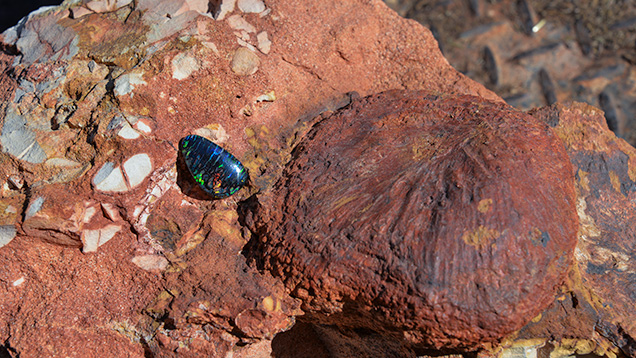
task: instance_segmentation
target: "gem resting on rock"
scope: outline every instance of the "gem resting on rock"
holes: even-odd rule
[[[185,161],[187,167],[194,179],[204,191],[216,199],[224,198],[234,194],[247,182],[249,176],[244,166],[231,154],[211,141],[198,135],[189,135],[180,140],[180,149]]]

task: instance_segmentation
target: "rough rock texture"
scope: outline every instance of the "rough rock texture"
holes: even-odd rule
[[[485,123],[477,132],[484,136],[499,133],[485,124],[506,124],[502,112],[520,121],[504,133],[535,134],[544,147],[525,140],[525,152],[511,152],[527,161],[516,169],[538,176],[559,173],[566,167],[541,168],[563,154],[543,126],[515,111],[465,94],[500,102],[499,97],[450,68],[429,31],[412,21],[401,19],[378,0],[312,1],[93,0],[65,2],[62,6],[34,13],[0,36],[0,281],[0,356],[94,357],[117,354],[124,357],[261,357],[293,351],[294,337],[308,336],[319,347],[309,353],[336,356],[414,356],[414,352],[397,338],[395,326],[374,331],[342,323],[317,311],[347,292],[330,297],[290,290],[278,278],[249,264],[241,253],[251,236],[236,208],[273,199],[273,188],[297,145],[316,122],[325,123],[334,111],[357,100],[354,91],[365,96],[393,89],[426,90],[432,107],[447,106],[449,113]],[[550,300],[570,256],[555,262],[555,253],[572,249],[545,216],[567,201],[568,195],[527,215],[544,200],[511,203],[522,212],[519,222],[511,222],[512,212],[498,211],[498,201],[478,203],[460,195],[459,207],[445,209],[449,219],[464,212],[478,226],[460,228],[446,255],[466,259],[440,262],[439,272],[452,264],[465,268],[460,280],[484,283],[476,297],[484,310],[459,311],[473,284],[442,297],[441,289],[412,285],[447,304],[455,318],[473,315],[475,322],[454,322],[459,327],[474,327],[460,342],[442,330],[452,316],[406,328],[413,333],[428,325],[442,346],[473,348],[480,336],[488,343],[524,324]],[[504,347],[516,337],[541,337],[545,345],[550,333],[575,324],[557,305],[568,300],[588,317],[580,329],[552,337],[602,340],[608,354],[619,348],[631,353],[633,295],[629,235],[613,235],[615,245],[603,250],[603,235],[626,229],[630,215],[629,196],[632,171],[606,168],[623,168],[631,160],[600,156],[587,162],[587,179],[599,186],[584,192],[585,175],[572,171],[586,206],[599,208],[596,214],[577,206],[582,229],[579,251],[591,255],[576,255],[577,263],[555,304],[523,329],[503,340]],[[198,192],[177,157],[177,141],[190,132],[206,136],[233,153],[249,170],[252,182],[235,196],[215,202]],[[478,174],[496,162],[484,157],[489,147],[469,140],[460,154],[467,161],[448,168],[450,182],[470,184],[467,173]],[[509,171],[510,183],[482,177],[483,190],[511,187],[527,190],[530,179],[511,181],[521,174]],[[591,155],[600,146],[582,129],[569,133],[568,149],[579,143]],[[413,157],[430,155],[424,142],[417,150],[394,148],[395,164],[404,168]],[[549,185],[536,178],[532,190],[568,192],[567,178],[563,178]],[[514,283],[499,275],[511,271],[514,257],[533,259],[529,263],[519,260],[517,273],[528,282]],[[567,231],[572,219],[565,208],[553,215]],[[299,298],[307,299],[308,318],[283,335],[303,313]],[[415,310],[419,296],[412,296],[413,306],[403,306],[404,318],[427,311]],[[585,122],[589,111],[568,117],[573,129]],[[382,263],[400,273],[413,274],[396,260]],[[468,270],[491,259],[493,273]],[[414,254],[405,245],[395,247],[399,259]],[[361,317],[386,324],[381,313]],[[479,324],[505,324],[487,333]],[[400,141],[415,137],[408,133],[383,140]],[[531,269],[547,269],[544,276],[528,276]],[[448,195],[459,195],[463,188],[448,186]],[[513,161],[495,140],[500,157]],[[611,139],[606,129],[598,127],[598,137]],[[495,226],[494,213],[510,226]],[[426,342],[422,336],[409,335],[410,342]],[[627,157],[633,149],[617,140]],[[623,216],[607,215],[610,206]],[[595,336],[586,333],[589,326],[596,327]],[[452,226],[438,226],[439,235]],[[522,250],[502,252],[511,245]],[[603,325],[590,324],[601,316]],[[398,195],[410,192],[396,187]],[[536,292],[536,303],[527,298]]]
[[[291,293],[302,300],[305,312],[320,314],[320,322],[371,329],[404,336],[417,347],[474,350],[518,330],[551,303],[571,261],[576,240],[577,221],[571,166],[562,144],[544,123],[504,105],[490,103],[476,97],[439,97],[420,92],[393,91],[362,99],[316,124],[292,152],[292,157],[271,194],[260,196],[253,220],[255,235],[252,255],[267,269],[282,277]]]
[[[557,298],[556,304],[536,322],[523,329],[521,337],[579,338],[579,340],[570,351],[582,354],[594,353],[600,355],[617,353],[617,346],[625,356],[636,356],[636,330],[634,312],[636,289],[634,278],[636,267],[634,256],[636,234],[633,223],[635,212],[634,200],[636,189],[636,150],[609,130],[602,111],[585,104],[575,103],[569,106],[557,105],[532,111],[533,115],[551,125],[555,133],[564,142],[573,165],[577,195],[577,211],[580,223],[578,244],[575,253],[577,265],[571,274],[566,294]]]
[[[497,101],[499,97],[450,68],[429,31],[412,21],[401,19],[379,1],[233,1],[213,2],[192,0],[136,1],[95,1],[67,1],[59,7],[37,11],[0,36],[0,191],[0,323],[1,354],[28,356],[105,356],[107,347],[118,346],[121,356],[269,356],[272,336],[289,328],[301,311],[279,281],[247,265],[239,253],[249,237],[238,221],[237,202],[275,183],[291,147],[318,114],[348,104],[351,90],[366,95],[390,89],[426,89],[433,92],[477,95]],[[203,134],[227,148],[247,166],[254,180],[249,188],[226,200],[211,202],[195,194],[177,161],[176,147],[180,138],[191,133]]]

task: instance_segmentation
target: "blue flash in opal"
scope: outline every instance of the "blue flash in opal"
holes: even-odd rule
[[[249,177],[247,171],[240,161],[224,149],[209,140],[197,135],[188,135],[180,141],[179,147],[187,167],[194,179],[204,191],[216,199],[224,198],[234,194],[246,183]]]

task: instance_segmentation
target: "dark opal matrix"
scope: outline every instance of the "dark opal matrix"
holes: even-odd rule
[[[234,194],[247,182],[249,176],[244,166],[231,154],[211,141],[198,135],[188,135],[181,140],[179,146],[187,167],[194,179],[202,189],[216,199],[224,198]]]

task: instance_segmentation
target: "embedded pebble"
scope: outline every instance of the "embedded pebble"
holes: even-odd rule
[[[256,31],[255,27],[248,22],[242,17],[239,15],[231,15],[227,20],[229,26],[236,31],[244,31],[248,33],[255,33]]]
[[[24,185],[24,181],[20,176],[16,175],[10,175],[8,179],[8,181],[14,189],[20,190],[23,186]]]
[[[178,80],[182,80],[190,76],[194,72],[198,71],[200,69],[200,65],[198,60],[190,55],[188,54],[182,53],[175,56],[172,61],[172,69],[173,73],[172,77]]]
[[[268,36],[267,32],[263,31],[257,35],[258,46],[257,46],[260,51],[265,54],[269,53],[271,49],[271,42],[268,38]]]
[[[89,14],[95,13],[87,8],[86,8],[82,6],[79,7],[77,7],[70,9],[71,13],[71,18],[76,19],[78,19]]]
[[[140,256],[137,256],[132,259],[132,262],[137,266],[144,270],[149,271],[163,271],[168,266],[169,262],[165,257],[158,255],[144,255]]]
[[[144,179],[151,173],[152,169],[152,163],[150,158],[148,154],[144,153],[135,155],[130,158],[123,164],[123,168],[127,176],[130,187],[133,188],[143,182]]]
[[[264,11],[265,9],[265,5],[262,0],[238,0],[238,7],[242,12],[247,13],[260,13]]]
[[[216,14],[215,15],[215,20],[220,21],[224,19],[226,15],[234,11],[236,3],[236,0],[222,0],[222,1]]]
[[[148,84],[144,81],[141,73],[130,73],[128,74],[124,74],[118,77],[115,82],[114,92],[116,96],[122,96],[131,93],[137,85],[143,85]]]
[[[251,75],[257,72],[259,63],[260,62],[258,56],[253,52],[247,48],[241,47],[235,53],[232,59],[231,65],[233,72],[239,75],[244,76]]]
[[[48,166],[61,167],[77,167],[81,166],[81,163],[71,160],[65,158],[55,157],[47,160],[44,164]]]
[[[105,217],[112,221],[117,221],[121,219],[121,217],[117,209],[113,204],[107,203],[101,203],[102,210],[104,214]]]
[[[136,139],[140,137],[140,134],[136,131],[127,123],[125,123],[119,131],[117,135],[125,139]]]
[[[219,124],[213,124],[202,128],[199,128],[193,131],[193,134],[195,134],[209,139],[215,143],[220,144],[224,143],[230,138],[223,126]]]
[[[207,48],[211,50],[218,56],[220,53],[216,45],[212,42],[207,41],[203,41],[201,44]]]
[[[106,179],[114,169],[114,164],[111,162],[105,162],[100,169],[95,175],[93,179],[93,185],[97,185],[101,183],[102,181]]]
[[[256,98],[256,102],[272,102],[276,99],[275,92],[273,90]]]
[[[140,120],[139,120],[135,123],[134,128],[146,134],[150,134],[152,132],[152,128],[150,127],[149,122],[147,119],[142,119]]]
[[[15,237],[17,233],[17,231],[14,225],[1,225],[0,228],[0,248],[10,243]]]
[[[20,279],[15,280],[12,284],[13,287],[16,287],[24,283],[25,282],[25,278],[23,277],[18,278]]]
[[[26,220],[34,216],[41,208],[45,200],[42,196],[36,198],[30,202],[25,214],[24,220]]]
[[[237,38],[237,43],[242,46],[245,47],[253,52],[256,52],[257,50],[254,46],[249,43],[238,37]]]
[[[88,2],[84,5],[91,10],[98,13],[109,12],[114,11],[126,5],[130,4],[133,0],[118,0],[114,1],[110,0],[96,0]]]
[[[82,219],[82,223],[86,224],[90,222],[93,216],[97,213],[97,209],[95,205],[93,205],[85,208]]]
[[[19,114],[14,110],[7,110],[2,128],[2,132],[0,136],[0,143],[4,152],[7,152],[21,160],[36,164],[44,162],[47,158],[46,154],[42,149],[36,139],[36,134],[27,127],[27,118]]]
[[[82,251],[84,253],[97,251],[97,248],[101,246],[112,239],[121,229],[121,225],[108,225],[108,226],[95,230],[83,230],[81,238],[83,244]]]
[[[129,190],[126,184],[122,173],[119,167],[113,169],[113,167],[103,179],[101,179],[104,169],[108,170],[107,165],[112,166],[112,163],[106,163],[95,176],[93,180],[93,185],[94,183],[96,189],[100,191],[120,192],[124,192]]]

